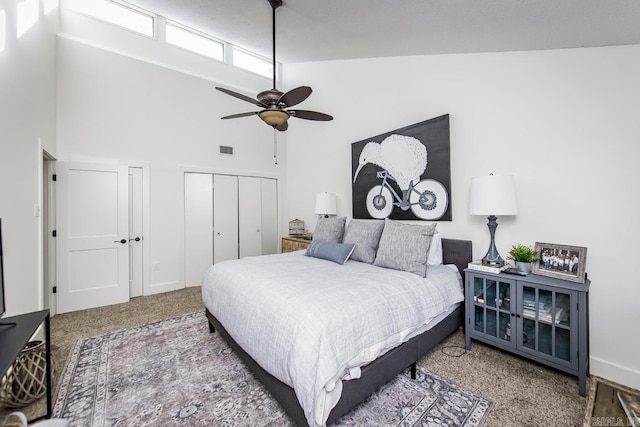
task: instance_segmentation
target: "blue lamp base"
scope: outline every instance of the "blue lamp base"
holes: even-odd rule
[[[488,226],[490,233],[491,240],[489,248],[486,254],[482,259],[482,264],[487,265],[501,267],[505,265],[505,261],[504,261],[498,252],[495,243],[495,231],[497,227],[497,217],[491,214],[488,218]]]

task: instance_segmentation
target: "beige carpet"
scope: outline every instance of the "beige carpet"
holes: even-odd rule
[[[459,330],[421,360],[420,364],[441,375],[494,402],[495,406],[488,419],[486,426],[516,426],[520,427],[559,426],[582,426],[587,399],[578,395],[577,378],[512,355],[477,342],[473,340],[471,350],[458,358],[446,355],[464,353],[464,334]]]
[[[218,334],[209,333],[205,313],[199,311],[78,340],[74,347],[65,370],[61,376],[58,394],[54,407],[54,416],[68,419],[73,426],[231,426],[296,427],[277,402]],[[375,393],[373,397],[331,426],[360,427],[376,424],[392,427],[421,426],[425,420],[438,420],[438,425],[475,427],[482,426],[493,404],[480,396],[431,372],[421,366],[416,369],[416,379],[412,380],[407,369]]]
[[[473,342],[471,351],[464,353],[464,336],[459,330],[421,360],[421,364],[437,374],[457,383],[496,403],[488,419],[486,426],[582,426],[587,399],[579,397],[576,378],[494,349],[477,342]],[[54,316],[51,323],[52,352],[55,369],[54,385],[57,381],[73,343],[78,339],[203,309],[199,286],[147,297],[134,298],[128,303],[115,305]],[[23,409],[28,414],[44,413],[44,401]],[[0,420],[6,410],[0,411]]]

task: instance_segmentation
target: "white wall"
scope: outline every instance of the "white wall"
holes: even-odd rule
[[[184,69],[140,56],[132,57],[122,51],[69,36],[65,33],[58,39],[58,92],[57,103],[58,125],[58,152],[60,160],[124,161],[144,162],[149,167],[149,232],[144,241],[150,251],[146,261],[145,294],[184,286],[181,256],[183,252],[183,201],[182,174],[186,171],[210,171],[278,177],[284,172],[285,156],[281,156],[279,166],[273,163],[273,131],[256,117],[221,121],[220,117],[233,113],[256,110],[256,106],[231,97],[214,89],[219,84],[213,71],[210,76],[200,75],[186,64]],[[238,72],[237,85],[260,85],[261,90],[269,86],[269,79],[249,80],[246,72]],[[234,156],[219,155],[220,144],[234,146]],[[282,151],[286,150],[285,135],[281,133],[279,146]],[[147,39],[151,46],[158,42]],[[248,88],[249,93],[259,91]]]
[[[474,257],[481,257],[490,243],[485,218],[467,215],[469,178],[491,172],[516,175],[520,213],[515,217],[498,218],[497,247],[504,255],[512,243],[556,242],[588,247],[587,270],[591,279],[591,372],[640,389],[639,349],[633,328],[640,323],[640,289],[633,280],[634,244],[640,236],[635,214],[640,205],[637,187],[640,171],[634,164],[639,154],[640,46],[547,51],[391,58],[286,65],[283,89],[309,83],[314,89],[313,95],[299,107],[334,114],[334,122],[322,123],[293,119],[287,135],[280,135],[280,166],[273,165],[271,130],[255,118],[219,121],[221,115],[253,110],[251,105],[214,91],[216,83],[253,93],[270,86],[269,80],[230,70],[227,65],[210,63],[133,34],[111,34],[112,30],[65,11],[56,53],[54,14],[47,17],[17,41],[14,36],[15,2],[2,0],[10,27],[6,50],[0,53],[0,215],[3,219],[7,295],[11,315],[41,308],[40,219],[33,217],[33,205],[40,203],[40,145],[61,159],[111,159],[148,162],[150,173],[150,260],[161,265],[151,276],[151,283],[179,282],[179,174],[186,169],[260,173],[287,176],[283,222],[298,217],[313,230],[315,194],[323,190],[337,193],[339,214],[351,215],[350,143],[446,113],[451,114],[452,221],[438,224],[445,236],[474,240]],[[237,157],[218,156],[217,145],[235,145]]]
[[[42,216],[34,217],[34,206],[42,203],[42,186],[40,174],[43,148],[53,155],[56,151],[55,136],[55,33],[57,26],[56,11],[40,18],[37,23],[18,39],[16,35],[16,1],[0,0],[0,7],[7,12],[7,29],[5,50],[0,53],[0,217],[3,223],[4,268],[8,315],[14,315],[43,308],[43,297],[41,251]]]
[[[150,38],[86,16],[68,9],[63,6],[61,12],[60,36],[96,46],[155,64],[171,68],[207,79],[211,79],[213,75],[217,84],[246,91],[250,93],[264,90],[271,80],[253,73],[247,72],[231,66],[224,62],[219,62],[164,42],[164,18],[156,15],[156,38]],[[230,56],[230,50],[226,48],[225,55]]]
[[[640,122],[638,118],[640,91],[640,45],[589,49],[412,57],[292,64],[284,66],[285,83],[290,86],[310,84],[315,91],[304,107],[334,114],[335,120],[326,124],[298,121],[288,131],[288,218],[302,218],[311,229],[316,225],[313,211],[316,192],[327,191],[338,194],[338,214],[351,216],[351,143],[449,112],[451,116],[452,221],[437,224],[445,236],[473,240],[475,259],[484,256],[490,242],[485,218],[468,216],[468,190],[471,177],[493,173],[515,175],[519,199],[519,215],[498,219],[497,246],[503,257],[513,243],[533,244],[537,241],[588,247],[587,270],[590,280],[590,335],[591,373],[640,389],[640,346],[635,329],[640,323],[640,292],[634,268],[635,249],[640,237],[637,215],[640,203],[638,158],[640,154]]]

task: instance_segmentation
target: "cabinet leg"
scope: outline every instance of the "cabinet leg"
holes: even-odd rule
[[[586,397],[586,375],[584,371],[583,371],[579,374],[578,381],[579,395],[582,397]]]

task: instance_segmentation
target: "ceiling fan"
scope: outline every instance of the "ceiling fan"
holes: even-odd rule
[[[223,117],[220,119],[228,119],[252,116],[257,115],[268,125],[279,131],[285,131],[289,128],[287,121],[290,117],[294,117],[302,119],[320,121],[329,121],[334,119],[330,115],[314,111],[304,110],[291,110],[289,108],[303,102],[311,94],[312,90],[309,86],[301,86],[284,93],[276,89],[276,24],[275,17],[276,9],[284,4],[282,0],[267,0],[272,7],[273,25],[272,29],[273,41],[273,88],[259,93],[256,100],[249,97],[222,87],[216,87],[216,89],[224,93],[261,107],[261,111],[250,112],[235,114]]]

